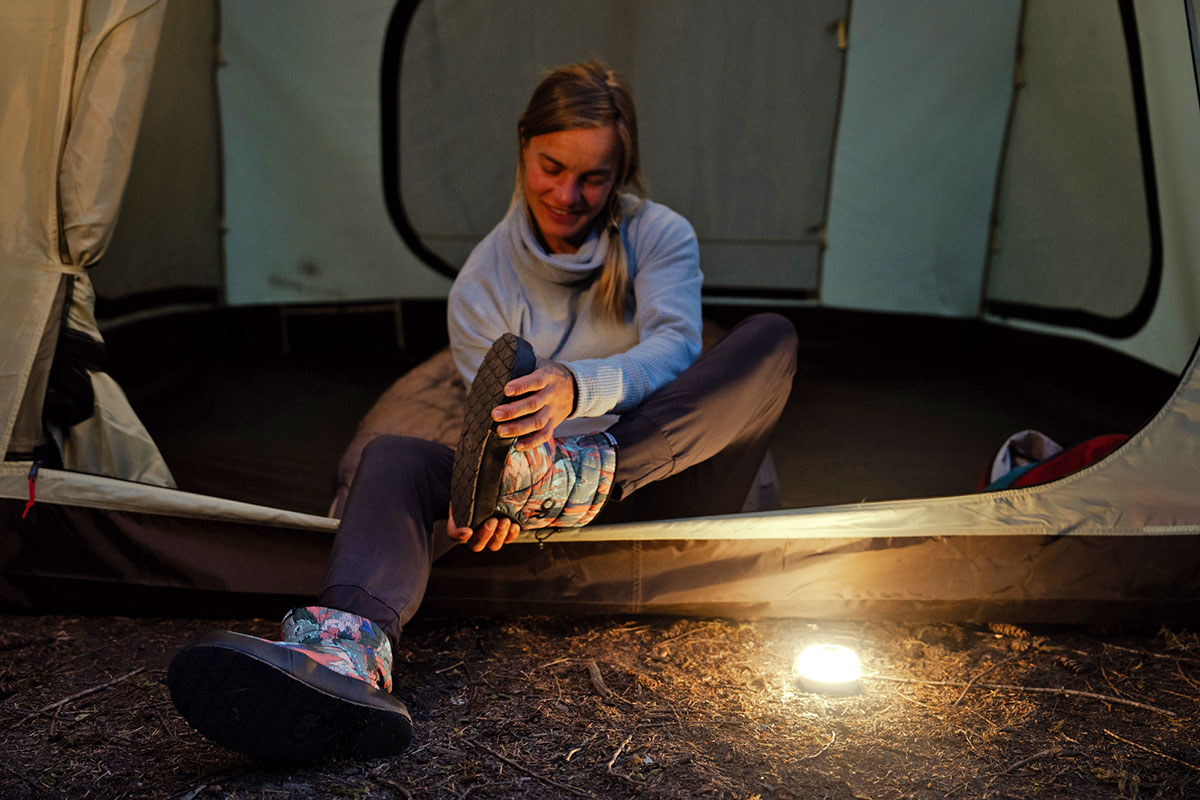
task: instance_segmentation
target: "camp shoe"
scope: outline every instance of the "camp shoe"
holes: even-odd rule
[[[295,609],[284,618],[282,643],[230,632],[211,632],[191,642],[175,656],[168,671],[168,685],[173,702],[183,717],[204,736],[227,748],[255,757],[288,760],[306,760],[337,756],[378,757],[403,752],[412,737],[411,718],[405,704],[390,694],[392,657],[390,640],[374,623],[357,615],[316,606]]]
[[[557,439],[530,450],[520,451],[512,448],[507,457],[495,514],[506,516],[526,530],[550,527],[579,527],[591,522],[600,510],[611,490],[616,463],[616,444],[609,434],[601,432]]]
[[[529,343],[514,334],[506,333],[495,341],[483,361],[473,381],[467,400],[462,432],[455,452],[451,480],[451,507],[456,524],[474,529],[495,514],[505,462],[515,437],[500,437],[496,430],[498,423],[492,420],[493,409],[511,399],[504,394],[504,387],[509,381],[530,373],[536,368],[536,357]]]

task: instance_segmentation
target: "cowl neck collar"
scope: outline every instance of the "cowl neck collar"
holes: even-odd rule
[[[513,252],[514,262],[526,267],[540,279],[559,284],[573,284],[590,277],[595,270],[603,264],[610,236],[608,230],[594,224],[588,235],[575,253],[551,253],[546,251],[534,231],[527,205],[522,201],[513,204],[506,217],[506,224],[509,234],[509,245]]]

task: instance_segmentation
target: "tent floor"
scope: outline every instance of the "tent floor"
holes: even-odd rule
[[[785,508],[973,492],[1003,439],[1015,432],[1033,427],[1067,444],[1105,433],[1132,433],[1158,409],[1175,386],[1176,377],[1099,346],[969,321],[801,309],[788,311],[800,334],[800,359],[792,396],[772,444]],[[110,366],[160,447],[181,489],[324,515],[331,497],[335,465],[362,415],[392,381],[445,344],[443,303],[423,302],[382,309],[378,306],[324,310],[244,309],[162,318],[109,331]],[[749,310],[714,306],[707,314],[724,325],[733,323]],[[398,333],[408,347],[397,348]]]

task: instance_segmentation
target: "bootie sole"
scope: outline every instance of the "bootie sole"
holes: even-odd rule
[[[530,373],[536,368],[536,357],[531,346],[517,335],[506,333],[495,341],[483,361],[473,381],[467,400],[462,433],[455,453],[451,482],[451,508],[457,524],[476,529],[483,522],[495,515],[505,460],[514,438],[500,437],[496,432],[496,424],[490,415],[495,406],[517,398],[506,398],[503,388],[509,381]]]
[[[255,637],[228,632],[217,632],[195,639],[175,656],[168,670],[168,687],[174,704],[184,718],[205,737],[228,749],[258,758],[294,761],[340,756],[370,758],[398,754],[408,746],[413,732],[410,714],[402,701],[364,681],[328,670],[301,653]]]

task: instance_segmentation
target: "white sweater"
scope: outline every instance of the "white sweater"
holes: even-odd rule
[[[609,233],[594,229],[575,254],[548,254],[535,237],[524,202],[515,203],[503,220],[474,248],[451,288],[448,305],[449,336],[455,362],[469,385],[494,339],[509,331],[529,341],[539,359],[563,363],[575,376],[577,391],[575,414],[555,432],[562,435],[605,429],[616,417],[610,415],[629,411],[692,364],[701,350],[700,268],[697,240],[690,223],[667,207],[647,200],[637,212],[624,214],[619,232],[626,249],[632,293],[624,322],[618,323],[596,317],[593,312],[594,281],[610,241]],[[633,198],[624,198],[627,210],[633,208]]]

